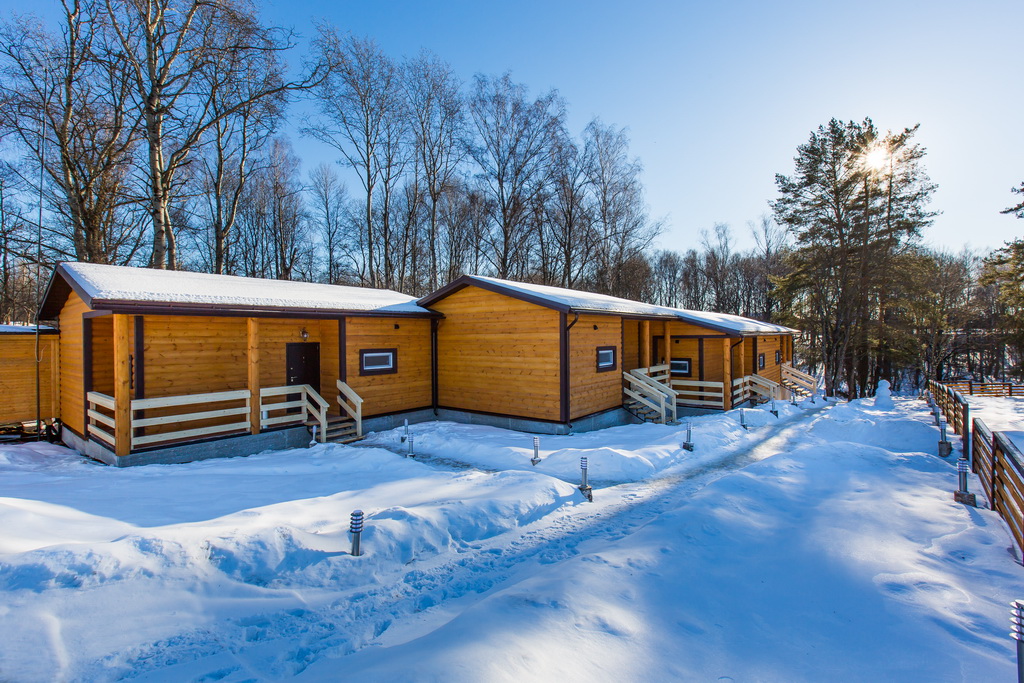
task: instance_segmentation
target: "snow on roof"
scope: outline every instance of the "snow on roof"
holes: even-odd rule
[[[492,283],[506,289],[545,299],[557,304],[575,309],[635,315],[648,315],[668,317],[674,314],[673,309],[611,296],[551,286],[518,282],[477,275],[471,275],[471,279]]]
[[[406,314],[429,314],[428,310],[417,305],[413,297],[389,290],[289,281],[85,263],[67,262],[60,267],[82,289],[93,303],[106,301],[172,304],[222,305],[228,307],[271,309],[300,309],[334,311],[358,311]]]
[[[629,315],[672,317],[697,325],[710,327],[739,334],[782,334],[798,332],[792,328],[760,321],[736,315],[688,310],[656,305],[600,294],[544,285],[525,283],[472,274],[468,279],[491,284],[507,290],[546,300],[557,305],[577,310],[596,311]]]
[[[712,312],[697,311],[682,309],[672,309],[679,313],[681,317],[702,321],[715,326],[742,334],[765,333],[792,334],[800,331],[793,328],[761,321],[737,315]]]

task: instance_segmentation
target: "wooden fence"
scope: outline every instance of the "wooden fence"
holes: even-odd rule
[[[986,382],[961,381],[957,382],[947,382],[944,386],[957,391],[963,394],[970,395],[1001,397],[1024,397],[1024,385],[1013,384],[1006,382]]]
[[[984,492],[990,502],[990,507],[1000,515],[1007,524],[1019,549],[1024,550],[1024,456],[1006,435],[1000,432],[992,432],[981,419],[975,418],[973,422],[972,456],[973,470],[980,479]]]
[[[928,388],[935,400],[947,422],[951,425],[955,433],[961,436],[965,453],[970,452],[970,408],[963,396],[958,390],[949,385],[945,385],[929,379]]]

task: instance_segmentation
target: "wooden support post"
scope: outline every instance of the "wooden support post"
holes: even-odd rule
[[[646,368],[652,366],[651,357],[651,345],[650,320],[641,320],[640,325],[640,367]]]
[[[134,346],[132,316],[116,313],[113,317],[113,332],[115,428],[114,432],[115,442],[115,455],[120,456],[127,456],[131,449],[131,354]]]
[[[723,406],[724,410],[730,410],[732,407],[732,371],[731,352],[732,338],[727,337],[722,340],[723,346]]]
[[[260,433],[260,359],[259,336],[259,320],[255,318],[247,318],[247,386],[250,393],[249,408],[250,434],[256,434]]]
[[[662,323],[662,336],[663,342],[661,350],[662,352],[662,357],[657,360],[658,364],[669,363],[671,356],[671,347],[670,349],[671,341],[669,331],[669,323],[667,320]]]

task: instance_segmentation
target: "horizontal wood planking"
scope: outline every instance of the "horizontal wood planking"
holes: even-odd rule
[[[330,415],[341,415],[341,408],[337,399],[338,391],[336,382],[341,378],[339,359],[339,320],[324,319],[320,321],[320,342],[321,346],[320,361],[320,385],[317,389],[322,397],[327,401],[329,406],[328,411]]]
[[[570,420],[618,406],[622,404],[621,343],[622,330],[620,318],[611,316],[581,315],[571,329],[569,335],[570,385]],[[616,348],[616,369],[598,373],[596,365],[598,347],[609,347]]]
[[[63,423],[79,434],[84,434],[85,392],[83,353],[84,338],[83,333],[83,314],[90,309],[75,292],[71,292],[59,314],[60,342],[60,416]]]
[[[640,367],[639,362],[639,321],[635,320],[621,320],[622,332],[621,350],[622,354],[622,370],[627,371]]]
[[[556,311],[474,287],[467,287],[434,304],[434,308],[445,315],[438,328],[438,403],[445,407],[557,421],[560,413],[559,353],[559,315]]]
[[[0,423],[30,421],[36,420],[36,340],[34,334],[0,335],[0,396],[4,397],[0,404]],[[59,372],[59,338],[55,335],[41,335],[40,339],[39,390],[40,417],[45,420],[57,417],[59,413],[59,406],[56,377]]]
[[[783,350],[780,336],[776,335],[774,336],[757,336],[757,350],[758,354],[764,353],[765,357],[765,367],[752,374],[756,374],[777,383],[781,383],[781,363],[777,364],[775,360],[775,352]]]
[[[89,318],[87,324],[91,324],[92,334],[92,390],[110,395],[114,394],[114,362],[113,339],[113,316],[107,316]]]
[[[431,406],[432,401],[431,344],[431,325],[429,319],[350,317],[346,319],[346,359],[348,384],[363,400],[363,417]],[[397,348],[397,373],[360,376],[360,350],[382,348]],[[336,387],[330,396],[336,405]]]

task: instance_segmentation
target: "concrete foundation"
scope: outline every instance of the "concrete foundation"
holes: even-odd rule
[[[638,419],[623,408],[617,408],[575,420],[569,424],[547,422],[525,418],[506,417],[448,409],[439,409],[435,419],[460,423],[493,426],[505,429],[536,434],[561,435],[586,432],[616,426],[640,423]]]
[[[66,428],[62,432],[62,439],[66,445],[83,454],[112,466],[123,467],[154,464],[177,464],[214,458],[224,458],[250,455],[268,450],[281,450],[308,446],[311,438],[308,430],[304,425],[250,435],[243,435],[173,446],[134,453],[118,458],[112,451],[93,441],[83,439]]]

